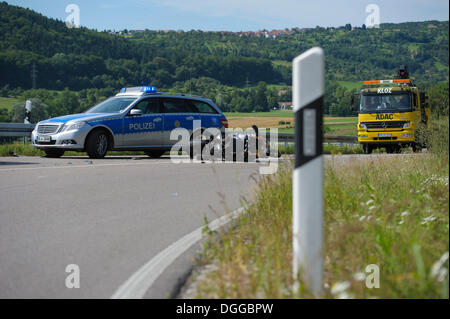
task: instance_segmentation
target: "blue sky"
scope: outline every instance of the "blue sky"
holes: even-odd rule
[[[32,9],[44,15],[65,21],[68,15],[65,11],[66,6],[73,3],[80,7],[80,21],[82,26],[98,30],[147,29],[156,30],[171,29],[176,30],[180,29],[185,30],[197,29],[214,31],[221,30],[235,31],[288,28],[296,27],[339,26],[349,23],[360,26],[364,23],[367,15],[365,9],[367,5],[373,3],[379,6],[381,23],[390,22],[424,21],[429,20],[449,20],[449,6],[446,0],[343,0],[339,1],[325,0],[175,0],[60,0],[7,0],[8,3]]]

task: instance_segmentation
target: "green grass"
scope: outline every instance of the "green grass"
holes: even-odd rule
[[[447,71],[448,73],[449,67],[445,65],[440,62],[436,61],[438,62],[435,62],[435,66],[438,70],[439,71]]]
[[[18,142],[10,144],[4,144],[0,145],[0,157],[15,156],[45,156],[44,151],[37,149],[33,147],[29,143],[25,144],[22,142]],[[145,155],[145,153],[141,151],[109,151],[107,155],[129,156],[138,155]],[[81,152],[67,151],[63,156],[87,156],[87,153]]]
[[[449,250],[449,204],[448,119],[444,119],[433,132],[431,151],[425,154],[382,157],[367,156],[343,162],[339,156],[335,156],[326,166],[325,174],[324,267],[324,298],[449,298],[448,263],[445,257]],[[214,236],[205,227],[205,233],[210,234],[210,238],[197,262],[201,265],[212,265],[212,269],[197,279],[195,274],[190,280],[196,281],[196,298],[305,298],[312,297],[303,284],[298,292],[293,292],[292,264],[292,167],[287,165],[280,168],[278,173],[262,179],[256,191],[256,199],[248,205],[246,212],[233,222],[232,226]],[[366,265],[377,264],[380,270],[380,289],[370,289],[365,286]],[[332,289],[343,283],[348,287],[339,293],[334,293]]]
[[[12,98],[0,97],[0,108],[5,108],[9,110],[11,110],[13,105],[14,105],[22,101],[23,100],[21,100],[17,98]]]
[[[335,124],[331,125],[325,125],[327,128],[327,134],[333,135],[348,136],[356,136],[357,132],[357,129],[356,124]]]
[[[351,90],[358,90],[362,88],[363,84],[363,82],[361,81],[338,81],[339,84],[345,88]]]
[[[344,122],[344,123],[351,122],[355,124],[357,123],[358,119],[357,117],[339,117],[337,118],[325,118],[324,122],[325,124],[329,123],[333,123]]]
[[[362,154],[363,150],[361,146],[357,144],[353,146],[349,145],[342,145],[324,144],[323,153],[326,154],[338,155],[347,154]],[[280,143],[278,149],[279,150],[281,154],[287,154],[291,155],[294,154],[294,147],[295,146],[291,145],[284,146],[283,143]]]
[[[0,145],[0,157],[17,156],[45,156],[45,153],[41,150],[34,148],[29,144],[24,144],[20,142],[9,144],[4,144]],[[362,153],[362,148],[358,145],[354,147],[348,146],[341,146],[325,144],[324,147],[324,154],[357,154]],[[121,155],[126,156],[141,155],[145,155],[145,152],[133,151],[111,151],[106,155]],[[281,143],[279,146],[279,151],[283,154],[294,154],[294,149],[292,145],[285,146]],[[65,153],[64,156],[87,156],[86,152],[75,152],[71,151]]]

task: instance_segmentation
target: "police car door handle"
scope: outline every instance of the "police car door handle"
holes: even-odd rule
[[[156,122],[160,122],[162,120],[159,116],[158,118],[156,118],[152,121]]]
[[[186,117],[186,120],[193,120],[194,119],[193,116],[190,116]]]

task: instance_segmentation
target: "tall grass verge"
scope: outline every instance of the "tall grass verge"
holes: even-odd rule
[[[324,298],[448,298],[449,207],[448,120],[436,124],[432,128],[430,152],[423,154],[407,154],[395,156],[364,156],[343,160],[339,157],[333,157],[326,162],[325,179],[325,191]],[[213,265],[212,270],[196,279],[192,278],[195,283],[195,298],[311,298],[306,286],[297,294],[292,293],[292,170],[290,165],[285,165],[277,174],[263,179],[258,187],[255,201],[241,217],[225,232],[219,233],[217,240],[211,240],[198,260],[200,265]],[[371,289],[366,286],[367,273],[366,266],[376,264],[380,270],[380,287]]]

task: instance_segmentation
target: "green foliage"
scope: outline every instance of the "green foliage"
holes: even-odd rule
[[[30,121],[32,123],[36,123],[40,121],[48,118],[47,110],[48,106],[39,99],[35,98],[29,99],[32,103],[32,109]],[[12,111],[12,122],[17,123],[23,123],[26,115],[25,102],[19,102],[13,106]]]
[[[47,18],[33,11],[9,5],[3,1],[0,5],[0,69],[10,75],[8,81],[1,79],[0,87],[8,84],[12,87],[30,87],[29,71],[34,62],[38,66],[40,87],[60,90],[66,87],[73,90],[96,87],[120,87],[126,85],[142,84],[149,81],[159,86],[170,87],[174,82],[203,77],[211,77],[227,85],[244,87],[247,79],[252,83],[263,81],[267,83],[291,83],[290,63],[294,57],[314,45],[322,46],[327,53],[326,69],[330,79],[342,81],[360,81],[364,79],[393,75],[399,64],[407,64],[412,74],[423,82],[438,78],[448,79],[448,22],[431,21],[418,23],[382,24],[380,29],[365,29],[350,30],[347,26],[336,30],[320,28],[294,31],[292,35],[281,36],[276,39],[261,37],[252,37],[216,32],[172,32],[166,33],[148,30],[128,38],[103,32],[98,32],[84,28],[68,29],[63,22]]]
[[[382,24],[379,29],[359,28],[353,31],[348,25],[338,28],[294,29],[292,34],[273,38],[242,36],[231,33],[191,31],[187,32],[161,32],[148,30],[126,37],[82,28],[68,29],[64,22],[48,18],[33,11],[0,2],[0,96],[19,97],[31,86],[30,72],[32,65],[36,64],[38,71],[38,86],[49,90],[66,91],[59,101],[41,92],[32,93],[49,105],[49,115],[82,111],[125,86],[152,84],[163,90],[179,91],[202,95],[213,99],[225,111],[251,112],[256,110],[266,112],[280,101],[292,101],[291,80],[291,61],[297,55],[316,45],[323,47],[327,54],[325,114],[349,115],[349,93],[358,91],[361,80],[393,77],[399,64],[407,64],[415,82],[428,88],[443,80],[448,81],[448,22],[429,21],[394,24]],[[439,104],[438,109],[443,109],[442,114],[448,114],[441,99],[443,87],[431,93],[433,104]],[[78,100],[67,91],[78,92]],[[277,95],[280,89],[286,90],[285,94]]]
[[[442,82],[430,88],[427,92],[428,98],[428,102],[431,108],[432,113],[438,116],[449,116],[449,82]]]
[[[11,120],[11,116],[9,111],[7,110],[9,109],[4,108],[0,108],[0,122],[10,122]]]
[[[335,156],[326,161],[325,179],[324,246],[324,298],[448,298],[448,263],[449,231],[448,154],[423,154],[389,157],[381,155],[345,157]],[[289,164],[281,167],[277,174],[262,179],[257,187],[255,201],[249,204],[245,214],[241,215],[229,229],[219,233],[218,240],[211,242],[199,259],[202,264],[211,264],[210,270],[195,279],[195,298],[312,298],[303,284],[299,295],[292,294],[292,170]],[[380,287],[375,289],[366,288],[366,265],[377,264],[380,270]],[[340,284],[346,288],[337,293],[335,288]]]

